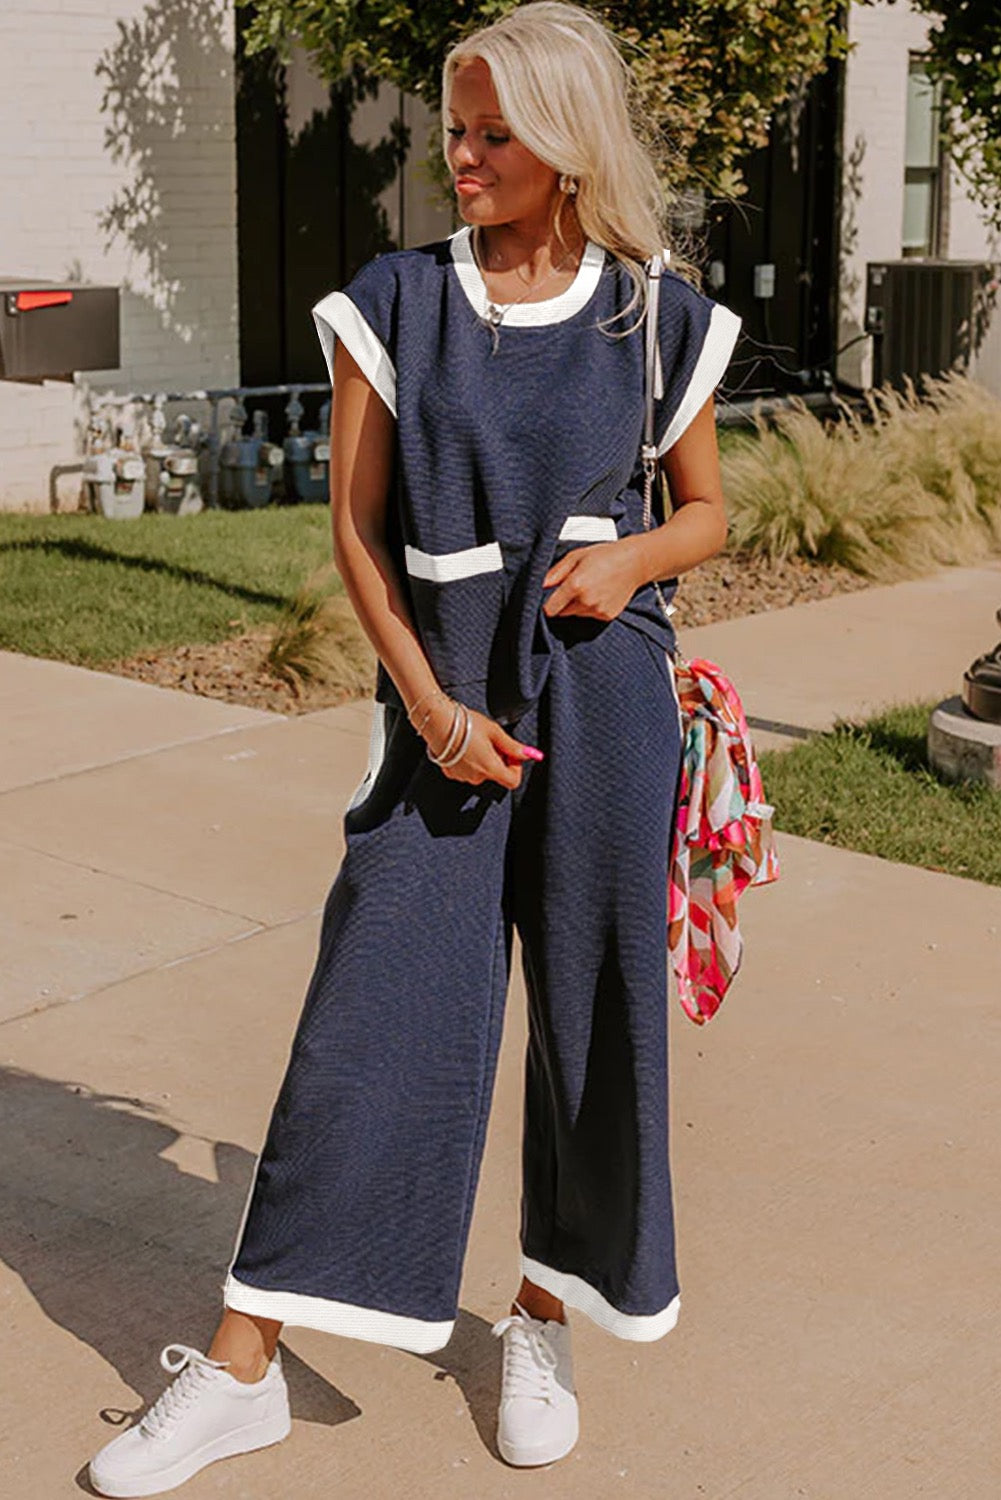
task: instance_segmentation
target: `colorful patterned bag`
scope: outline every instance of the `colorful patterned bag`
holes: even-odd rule
[[[669,872],[667,947],[681,1005],[690,1019],[702,1025],[716,1013],[742,961],[743,945],[737,918],[737,899],[747,887],[776,880],[779,871],[773,836],[773,808],[765,802],[762,781],[739,693],[717,664],[697,658],[687,662],[679,651],[670,663],[678,700],[682,735],[681,771]],[[643,452],[645,485],[644,526],[652,526],[652,491],[657,469],[653,404],[661,383],[656,350],[657,313],[661,258],[654,255],[649,265],[651,303],[647,323],[646,360],[646,419]],[[668,619],[673,612],[655,583],[659,605]]]
[[[773,808],[765,802],[762,781],[741,701],[733,684],[716,664],[698,657],[687,662],[678,654],[674,665],[684,738],[668,893],[668,950],[681,1004],[689,1018],[701,1025],[716,1012],[741,964],[743,945],[737,918],[737,900],[748,886],[774,882],[779,872],[772,827]]]

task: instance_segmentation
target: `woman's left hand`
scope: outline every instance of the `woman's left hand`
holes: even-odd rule
[[[636,559],[630,548],[623,547],[621,538],[614,541],[596,542],[572,549],[550,567],[543,580],[543,587],[557,586],[541,606],[547,616],[585,615],[611,621],[621,612],[639,585],[636,570]]]

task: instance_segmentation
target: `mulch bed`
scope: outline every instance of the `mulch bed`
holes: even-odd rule
[[[161,686],[287,715],[303,714],[349,701],[350,696],[343,688],[321,683],[307,684],[298,691],[269,672],[263,661],[271,633],[266,627],[215,644],[182,646],[142,654],[105,666],[104,670]],[[723,553],[682,577],[675,601],[678,610],[673,619],[680,630],[868,588],[868,581],[842,568],[825,566],[796,559],[778,563]]]

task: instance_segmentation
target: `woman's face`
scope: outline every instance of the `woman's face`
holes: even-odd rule
[[[454,181],[459,211],[466,223],[489,225],[516,221],[549,220],[558,194],[558,174],[513,136],[503,117],[487,63],[475,57],[459,66],[454,75],[446,122],[449,136],[445,155]]]

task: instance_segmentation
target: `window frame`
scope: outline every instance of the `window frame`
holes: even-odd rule
[[[907,164],[907,144],[911,94],[908,86],[905,103],[904,190],[901,208],[901,258],[926,259],[941,258],[945,253],[946,224],[945,201],[948,165],[948,151],[946,131],[943,122],[943,91],[941,81],[931,79],[927,72],[927,52],[911,50],[908,54],[907,83],[916,73],[923,76],[932,95],[931,112],[933,159],[928,165],[912,166]],[[931,190],[928,217],[928,239],[919,246],[905,244],[904,237],[906,218],[906,187],[928,184]]]

